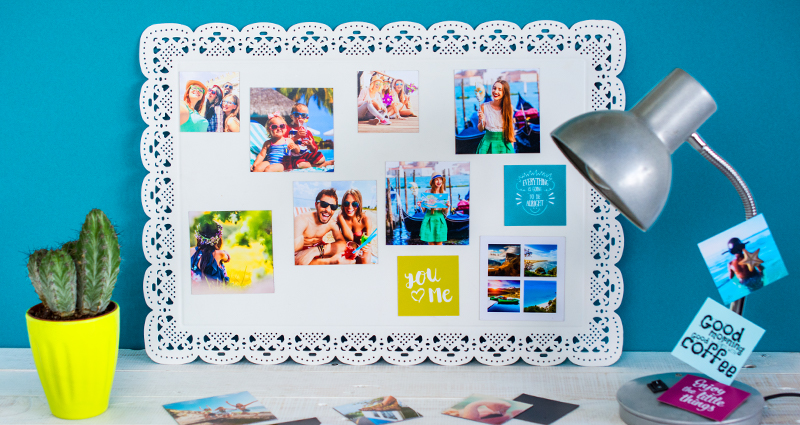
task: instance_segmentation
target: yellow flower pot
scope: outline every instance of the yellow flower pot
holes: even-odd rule
[[[26,313],[26,318],[30,344],[37,369],[50,409],[54,416],[64,419],[83,419],[96,416],[107,410],[118,356],[120,319],[119,306],[112,302],[112,310],[100,316],[81,320],[67,321],[42,320],[32,316],[31,312],[43,308],[42,304],[33,307]]]

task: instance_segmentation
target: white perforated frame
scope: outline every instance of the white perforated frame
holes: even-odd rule
[[[176,96],[170,78],[176,59],[230,58],[241,61],[274,58],[414,57],[429,58],[447,56],[462,58],[512,57],[589,58],[592,70],[591,109],[625,109],[624,87],[617,77],[625,62],[625,38],[621,27],[610,21],[583,21],[570,28],[558,22],[538,21],[521,28],[514,23],[495,21],[472,27],[462,22],[442,22],[427,28],[412,22],[396,22],[381,28],[363,22],[346,23],[334,29],[319,23],[301,23],[286,29],[270,23],[252,24],[241,30],[227,24],[207,24],[194,31],[183,25],[161,24],[146,28],[140,39],[140,65],[146,80],[140,94],[141,115],[148,126],[141,139],[141,160],[149,173],[142,184],[142,205],[150,219],[143,230],[143,250],[150,265],[144,277],[144,296],[151,310],[145,323],[145,343],[148,356],[158,363],[181,364],[200,358],[209,363],[226,364],[245,359],[262,364],[280,363],[290,358],[301,364],[323,364],[335,359],[350,364],[372,364],[381,358],[392,364],[417,364],[428,358],[442,365],[461,365],[475,359],[484,364],[503,365],[522,360],[533,365],[556,365],[568,359],[579,365],[611,365],[622,353],[623,327],[616,312],[623,295],[622,275],[615,265],[623,252],[623,232],[616,218],[618,214],[596,191],[590,189],[590,248],[585,257],[589,265],[588,322],[580,331],[537,333],[517,331],[486,333],[479,329],[407,330],[366,331],[359,329],[336,333],[310,328],[294,332],[256,331],[216,326],[200,331],[183,329],[176,317],[176,280],[174,270],[180,262],[177,254],[176,179],[174,124],[165,119]]]

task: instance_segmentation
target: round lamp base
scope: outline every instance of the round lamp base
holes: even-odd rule
[[[752,394],[744,402],[723,421],[717,422],[701,416],[658,401],[657,400],[662,393],[654,393],[647,387],[648,383],[659,379],[671,388],[688,373],[665,373],[641,377],[626,383],[617,391],[617,400],[620,406],[619,410],[620,418],[628,425],[659,425],[668,424],[677,425],[706,424],[713,423],[729,425],[758,425],[761,421],[762,411],[765,404],[763,397],[758,390],[735,380],[732,386]]]

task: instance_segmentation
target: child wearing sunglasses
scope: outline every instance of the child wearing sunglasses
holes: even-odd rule
[[[358,189],[353,188],[347,190],[342,197],[342,211],[338,218],[338,223],[342,234],[346,241],[353,241],[357,246],[362,244],[373,231],[373,225],[368,215],[363,213],[362,206],[363,206],[362,195]],[[372,255],[370,247],[372,244],[370,243],[361,250],[356,258],[356,264],[370,264]]]
[[[323,167],[329,165],[333,165],[333,160],[327,161],[319,149],[311,133],[305,126],[309,119],[308,106],[301,103],[295,103],[292,109],[290,120],[291,122],[287,129],[287,134],[298,147],[299,151],[293,151],[283,159],[283,166],[286,171],[305,168],[316,167]]]
[[[251,171],[258,172],[279,172],[284,171],[284,158],[292,151],[299,154],[300,149],[290,138],[284,137],[288,132],[288,126],[283,118],[277,112],[269,115],[269,119],[266,128],[270,138],[266,140],[262,148],[251,167]]]

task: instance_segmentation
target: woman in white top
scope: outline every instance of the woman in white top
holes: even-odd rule
[[[358,98],[358,117],[359,121],[364,120],[369,120],[373,118],[378,119],[378,124],[385,125],[389,125],[392,123],[385,117],[386,107],[383,102],[382,97],[382,88],[384,84],[381,78],[374,76],[368,87],[363,88]]]
[[[491,95],[493,100],[482,104],[478,112],[479,116],[478,129],[485,132],[476,153],[481,154],[515,153],[514,147],[515,137],[513,114],[510,97],[510,87],[506,81],[498,80],[492,87]]]

